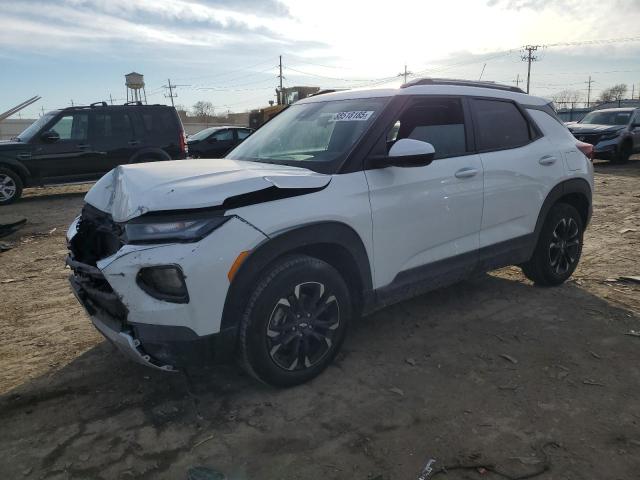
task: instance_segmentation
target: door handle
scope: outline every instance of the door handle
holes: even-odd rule
[[[552,165],[557,161],[556,157],[555,157],[551,155],[545,155],[539,159],[539,164],[546,166]]]
[[[469,178],[474,176],[477,175],[478,171],[477,169],[468,167],[466,167],[459,170],[454,174],[456,178]]]
[[[90,148],[90,145],[88,144],[78,144],[77,147],[81,149],[86,149]]]
[[[135,146],[140,144],[140,141],[134,140],[130,141],[127,143],[131,146]]]

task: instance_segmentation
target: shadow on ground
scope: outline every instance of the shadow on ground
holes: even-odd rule
[[[288,390],[274,390],[252,381],[230,366],[185,375],[155,372],[126,362],[108,343],[102,343],[59,370],[26,383],[0,398],[0,473],[2,478],[101,478],[184,479],[190,466],[205,465],[224,471],[229,479],[415,478],[427,458],[437,458],[437,466],[463,464],[491,464],[513,476],[551,469],[539,478],[632,479],[640,467],[640,372],[640,339],[623,334],[638,325],[638,319],[628,311],[616,308],[570,283],[555,289],[540,289],[522,281],[488,275],[387,308],[355,324],[336,363],[312,383]],[[448,479],[493,477],[463,470],[449,472]]]

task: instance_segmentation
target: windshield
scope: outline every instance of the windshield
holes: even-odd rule
[[[208,128],[201,131],[195,134],[189,136],[189,140],[202,140],[206,139],[209,135],[219,129],[211,127],[213,128]]]
[[[53,111],[46,114],[42,116],[28,127],[21,133],[15,138],[22,142],[28,142],[40,131],[42,127],[46,124],[54,117],[57,112]]]
[[[227,158],[269,163],[279,163],[310,168],[331,162],[338,162],[344,160],[361,136],[370,126],[388,102],[388,98],[361,99],[295,104],[283,111],[249,137],[228,155]]]
[[[586,124],[609,125],[615,125],[622,126],[628,124],[632,115],[632,111],[595,111],[586,115],[579,123]]]

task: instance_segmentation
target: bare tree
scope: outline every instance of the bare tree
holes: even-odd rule
[[[573,108],[576,103],[581,103],[584,99],[584,94],[579,90],[570,89],[566,89],[551,95],[551,97],[555,104],[565,106],[569,105]]]
[[[213,110],[213,104],[208,101],[198,101],[193,105],[192,109],[194,116],[198,117],[202,119],[206,119],[212,114]]]
[[[602,91],[599,100],[602,102],[609,102],[622,100],[628,90],[628,86],[625,84],[617,84]]]

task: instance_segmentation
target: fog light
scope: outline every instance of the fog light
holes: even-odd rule
[[[163,266],[145,267],[140,270],[137,276],[137,283],[144,291],[155,298],[174,303],[189,303],[189,297],[183,273],[180,267],[175,265],[165,265]]]

